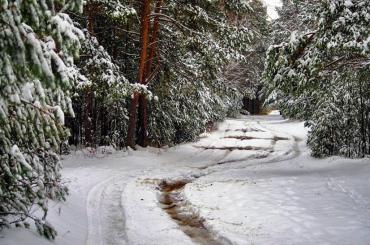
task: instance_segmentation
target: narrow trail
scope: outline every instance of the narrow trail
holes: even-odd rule
[[[293,141],[291,149],[284,153],[285,157],[282,159],[273,158],[266,161],[259,161],[256,165],[279,162],[294,159],[300,155],[300,151],[298,145],[300,141],[297,137],[290,135],[283,137],[277,135],[271,130],[262,126],[258,121],[258,125],[262,128],[245,128],[233,130],[227,128],[224,132],[240,132],[244,133],[249,132],[269,132],[273,133],[273,137],[269,138],[261,138],[242,135],[238,136],[225,136],[220,138],[220,140],[227,138],[236,139],[243,141],[258,139],[271,140],[273,146],[268,148],[264,147],[253,147],[249,146],[241,147],[220,147],[198,146],[193,147],[199,148],[205,151],[210,150],[218,150],[226,152],[224,156],[213,164],[203,167],[198,168],[202,173],[192,179],[182,179],[174,181],[164,180],[160,181],[157,188],[161,192],[157,198],[160,206],[179,226],[182,231],[196,244],[213,245],[226,245],[233,244],[226,238],[222,237],[210,229],[206,224],[206,218],[200,216],[196,209],[186,198],[183,192],[186,185],[191,183],[200,178],[205,176],[223,170],[221,169],[212,169],[213,167],[237,162],[248,161],[248,159],[235,160],[229,161],[223,161],[233,150],[256,151],[267,151],[267,155],[256,155],[253,160],[268,158],[269,155],[275,151],[274,147],[278,141]],[[242,168],[254,166],[254,164],[248,164]],[[227,169],[234,169],[232,167]]]
[[[187,185],[202,177],[222,171],[248,167],[288,160],[298,157],[300,153],[299,146],[299,139],[291,135],[275,132],[258,122],[248,121],[241,121],[240,127],[236,126],[234,121],[230,121],[227,127],[217,131],[217,137],[210,144],[194,143],[193,147],[200,150],[188,159],[189,163],[185,163],[179,167],[185,171],[194,171],[191,178],[182,178],[172,174],[172,178],[163,178],[152,179],[151,186],[158,191],[157,205],[178,227],[194,244],[215,245],[227,245],[232,244],[227,238],[223,237],[207,225],[206,217],[202,217],[197,209],[186,198],[183,191]],[[131,242],[127,234],[125,207],[122,200],[127,182],[134,181],[141,185],[139,179],[145,179],[145,172],[134,171],[121,175],[117,174],[95,185],[89,192],[87,200],[88,232],[85,245],[130,244]],[[207,157],[209,150],[216,153],[205,166],[192,167],[190,163],[200,159],[205,160],[203,154]],[[249,141],[268,141],[268,146],[249,145]],[[285,142],[289,145],[288,149],[283,150],[277,147],[278,142]],[[166,173],[168,169],[157,169],[156,175],[161,176],[161,172]],[[232,154],[240,154],[247,153],[241,158],[233,158]],[[237,145],[227,145],[227,140],[234,140]],[[245,162],[247,164],[233,166],[228,164]]]

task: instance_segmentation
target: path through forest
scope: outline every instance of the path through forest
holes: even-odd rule
[[[202,135],[198,142],[185,144],[173,148],[161,149],[148,148],[135,151],[117,152],[92,155],[87,152],[76,152],[64,160],[65,167],[63,173],[69,184],[71,194],[66,204],[53,204],[49,217],[60,233],[54,244],[85,244],[89,245],[112,244],[270,244],[312,243],[363,244],[370,238],[370,166],[368,159],[354,160],[335,158],[320,160],[311,158],[305,144],[306,134],[302,123],[282,119],[279,115],[272,115],[229,119],[219,125],[216,131]],[[51,243],[38,237],[34,231],[23,231],[23,237],[9,231],[0,244],[47,244]]]

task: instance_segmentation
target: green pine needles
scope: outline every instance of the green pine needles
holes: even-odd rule
[[[64,11],[69,10],[82,11],[82,1],[57,1],[42,0],[38,1],[22,1],[0,0],[0,7],[0,228],[12,225],[29,227],[29,219],[34,220],[38,231],[50,239],[55,237],[56,231],[45,220],[48,208],[47,199],[63,200],[68,191],[61,181],[59,157],[56,153],[61,142],[68,136],[68,132],[64,127],[64,112],[74,115],[68,91],[73,87],[76,71],[73,64],[73,57],[78,55],[83,33],[73,25],[72,21]],[[43,216],[36,215],[34,211],[42,209]]]
[[[310,130],[308,142],[314,156],[319,157],[334,155],[341,155],[347,157],[363,157],[369,153],[369,97],[370,85],[369,80],[370,62],[370,2],[363,0],[330,0],[326,1],[315,1],[300,4],[301,13],[305,11],[312,12],[312,2],[316,5],[315,16],[310,21],[313,29],[297,32],[293,32],[288,41],[270,47],[266,65],[265,76],[272,95],[285,116],[306,120]]]

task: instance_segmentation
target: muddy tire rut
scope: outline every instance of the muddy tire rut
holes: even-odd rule
[[[184,197],[183,192],[186,184],[193,182],[189,180],[181,180],[170,182],[164,180],[159,183],[158,188],[161,194],[158,196],[158,200],[162,209],[178,224],[180,228],[186,235],[190,237],[195,244],[214,245],[220,245],[231,244],[225,240],[215,237],[213,232],[208,229],[205,225],[205,219],[200,216],[191,206]]]

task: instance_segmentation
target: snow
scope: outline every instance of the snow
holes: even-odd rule
[[[34,84],[29,82],[27,83],[25,83],[22,89],[22,95],[23,99],[24,99],[29,102],[32,102],[33,100],[32,92],[34,88]]]
[[[273,110],[268,114],[271,115],[280,115],[280,111],[278,110]]]
[[[364,52],[368,52],[369,51],[370,37],[370,35],[364,42]]]
[[[370,205],[369,198],[369,163],[364,161],[359,163],[350,160],[322,161],[313,162],[307,155],[298,159],[282,163],[277,166],[263,165],[243,169],[231,170],[207,176],[187,186],[185,191],[186,197],[197,209],[201,211],[201,216],[207,217],[207,225],[211,227],[221,235],[229,238],[233,244],[288,244],[366,244],[370,237],[369,228]]]
[[[53,109],[55,113],[56,117],[58,120],[60,124],[64,125],[65,121],[64,113],[60,106],[54,106]]]
[[[101,147],[93,154],[88,150],[74,152],[63,160],[63,175],[70,189],[70,195],[66,203],[51,203],[48,219],[58,231],[58,236],[54,242],[47,241],[39,236],[34,229],[28,230],[19,228],[3,230],[0,234],[0,244],[5,245],[28,244],[32,245],[61,244],[194,244],[194,239],[185,234],[181,226],[167,214],[159,202],[162,198],[159,186],[162,180],[171,181],[184,180],[188,183],[181,192],[183,215],[196,215],[204,219],[204,225],[208,233],[223,244],[367,244],[370,237],[370,162],[368,158],[357,160],[334,157],[326,159],[313,159],[305,143],[308,131],[303,126],[303,122],[282,119],[278,111],[273,111],[269,116],[244,116],[240,119],[229,119],[218,125],[218,130],[202,135],[198,142],[185,144],[171,148],[156,149],[152,148],[116,152],[111,147]],[[252,147],[246,151],[241,148]]]
[[[353,5],[352,1],[348,0],[346,0],[344,3],[344,5],[348,8],[352,7]]]
[[[24,156],[20,150],[17,145],[13,145],[11,149],[10,154],[11,155],[19,161],[23,166],[24,167],[28,170],[26,171],[31,171],[32,169],[31,165],[28,164]]]
[[[276,10],[277,7],[282,7],[282,3],[281,0],[263,0],[267,8],[267,12],[269,17],[272,19],[277,19],[279,16]]]

